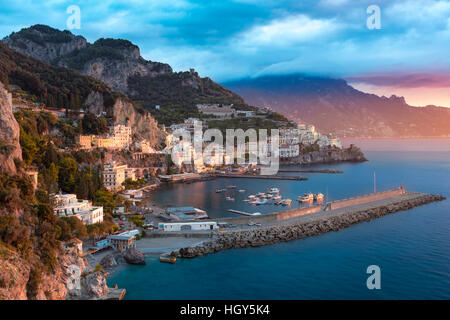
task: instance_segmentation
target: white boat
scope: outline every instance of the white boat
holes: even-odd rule
[[[250,199],[254,199],[257,197],[254,195],[249,195],[248,198]]]
[[[281,203],[283,206],[290,206],[292,201],[291,199],[284,199],[286,200],[282,200]]]
[[[279,189],[277,188],[271,188],[269,191],[269,193],[274,194],[278,194],[279,193]]]
[[[216,189],[216,193],[220,193],[225,191],[225,189]]]
[[[303,196],[299,196],[298,198],[298,202],[299,201],[303,203],[308,203],[313,201],[314,199],[314,195],[311,193],[307,193],[309,194],[304,194]]]
[[[283,198],[279,195],[278,195],[274,197],[273,196],[273,200],[280,200]]]
[[[228,201],[234,201],[235,199],[231,197],[227,196],[225,199]]]
[[[322,202],[324,199],[324,195],[321,193],[319,193],[315,195],[315,200],[318,202]]]
[[[266,204],[268,201],[267,199],[262,199],[258,201],[255,203],[258,205]]]
[[[242,193],[247,191],[243,189],[240,189],[239,192]]]
[[[261,192],[257,193],[257,197],[258,196],[262,197],[265,196],[265,193]]]

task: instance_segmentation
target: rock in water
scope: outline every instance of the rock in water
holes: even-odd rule
[[[126,262],[130,264],[137,264],[144,265],[146,264],[144,254],[135,248],[130,248],[125,252],[124,257]]]
[[[102,267],[106,269],[111,268],[117,266],[117,262],[113,255],[112,254],[108,254],[108,255],[102,258],[100,262],[100,264]]]

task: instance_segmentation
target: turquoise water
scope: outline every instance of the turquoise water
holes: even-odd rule
[[[235,249],[199,258],[180,260],[174,265],[160,263],[156,258],[148,257],[146,266],[130,266],[112,275],[108,282],[127,289],[127,299],[450,299],[450,201],[446,200],[394,214],[369,222],[356,225],[340,231],[304,239],[257,248]],[[224,209],[233,208],[251,212],[267,212],[278,208],[272,205],[253,207],[238,199],[233,203],[224,200],[222,195],[216,198],[215,188],[232,184],[254,193],[276,185],[284,196],[293,198],[307,191],[328,193],[330,200],[368,193],[373,190],[373,172],[376,171],[377,190],[386,190],[403,184],[407,190],[411,190],[442,194],[450,198],[450,141],[443,141],[448,151],[366,151],[369,162],[354,164],[349,163],[315,166],[343,170],[345,174],[309,174],[310,181],[271,181],[226,179],[173,187],[158,192],[151,201],[164,205],[193,205],[207,210],[210,217],[232,215]],[[368,290],[366,286],[366,270],[369,265],[378,265],[381,269],[381,290]]]

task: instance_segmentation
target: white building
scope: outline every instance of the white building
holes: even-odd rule
[[[133,230],[129,231],[114,235],[108,235],[107,238],[109,242],[113,247],[121,252],[123,252],[130,248],[135,248],[136,246],[136,235],[140,233],[139,232],[138,230]]]
[[[159,223],[158,228],[158,230],[169,232],[180,231],[195,231],[210,230],[214,230],[218,229],[218,227],[217,222],[213,221],[206,221],[204,222],[189,222],[167,223]]]
[[[114,190],[119,190],[123,188],[122,184],[126,178],[126,173],[127,165],[117,165],[114,161],[104,165],[104,169],[102,173],[103,177],[103,183],[106,189],[116,191]]]
[[[88,225],[103,222],[103,207],[99,206],[92,206],[91,201],[85,200],[78,200],[76,194],[59,194],[55,196],[54,213],[62,217],[69,217],[74,216],[81,220],[85,225]]]
[[[288,144],[284,144],[279,146],[279,154],[280,158],[286,158],[297,157],[299,154],[299,145],[297,144],[292,144],[294,145]]]

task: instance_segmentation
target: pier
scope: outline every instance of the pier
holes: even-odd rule
[[[407,210],[433,202],[445,200],[444,196],[415,192],[404,192],[404,190],[392,190],[336,201],[330,203],[331,210],[323,211],[319,205],[308,208],[295,209],[253,217],[241,217],[217,219],[217,221],[231,223],[239,227],[218,232],[212,240],[193,247],[188,247],[172,252],[172,255],[183,258],[191,258],[217,252],[222,250],[235,248],[254,247],[313,236],[332,231],[337,231],[359,223],[365,222],[397,212]],[[261,223],[261,226],[246,226],[250,220]]]
[[[309,179],[304,177],[298,176],[293,176],[273,175],[261,175],[241,174],[215,174],[216,177],[229,178],[237,178],[258,179],[262,179],[283,180],[291,180],[304,181]]]
[[[290,173],[288,172],[295,173],[316,173],[335,174],[341,174],[345,172],[339,170],[323,169],[280,169],[277,171],[281,172],[285,172]]]
[[[258,216],[261,214],[253,213],[249,213],[233,209],[229,209],[228,211],[234,213],[247,216]]]

